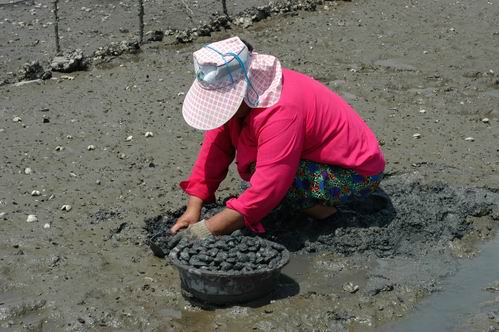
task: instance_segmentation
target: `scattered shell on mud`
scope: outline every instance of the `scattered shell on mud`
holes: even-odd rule
[[[352,294],[358,291],[360,288],[359,286],[352,283],[352,282],[348,282],[343,285],[343,290],[349,293],[353,293]]]
[[[127,141],[128,141],[128,142],[133,140],[133,136],[131,135],[129,136],[124,140]]]
[[[64,147],[62,146],[56,146],[55,151],[59,151],[57,152],[64,150]]]
[[[35,215],[31,215],[33,214],[29,215],[28,216],[26,221],[29,223],[33,222],[37,222],[38,220],[37,216]]]
[[[423,114],[427,112],[425,109],[421,109],[419,112]]]
[[[32,174],[32,169],[28,167],[26,169],[25,167],[24,173],[27,175]]]
[[[149,131],[144,134],[146,138],[147,137],[152,137],[155,135],[151,132]]]
[[[45,223],[43,226],[44,229],[47,229],[51,227],[52,226],[48,223]]]
[[[88,150],[90,151],[95,150],[95,146],[93,145],[88,145],[87,147],[87,151]]]
[[[415,133],[414,135],[413,133],[413,138],[419,139],[420,137],[421,139],[421,134],[419,133]]]
[[[483,118],[481,121],[484,123],[489,123],[490,122],[489,118]]]
[[[18,116],[15,117],[11,120],[14,122],[22,122],[22,118]]]
[[[467,137],[466,136],[465,141],[473,142],[475,139],[472,137]]]
[[[67,211],[67,212],[71,210],[72,208],[72,206],[68,204],[66,204],[62,206],[61,209],[63,211]]]
[[[36,190],[34,190],[31,192],[31,196],[39,196],[41,195],[40,191]]]

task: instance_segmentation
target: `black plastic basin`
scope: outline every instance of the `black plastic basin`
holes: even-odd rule
[[[282,259],[274,269],[248,272],[234,272],[212,271],[192,267],[181,263],[178,259],[181,250],[176,247],[170,252],[169,257],[171,263],[179,270],[182,292],[185,297],[206,303],[221,305],[227,305],[247,302],[267,295],[275,290],[280,274],[280,270],[289,262],[289,252],[283,247],[273,242],[273,246],[277,246],[282,247],[281,255]]]

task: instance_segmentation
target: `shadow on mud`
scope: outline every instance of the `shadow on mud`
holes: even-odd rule
[[[320,243],[325,236],[334,235],[337,229],[341,229],[346,231],[350,228],[360,229],[374,227],[385,227],[389,225],[397,215],[396,211],[387,193],[380,188],[374,193],[365,198],[355,200],[343,206],[338,208],[338,212],[330,218],[318,221],[287,209],[283,206],[278,209],[266,218],[263,223],[267,231],[265,237],[268,239],[284,245],[289,251],[294,252],[301,250],[305,247],[307,252],[314,252],[319,249],[310,244],[316,243]]]
[[[238,303],[233,303],[225,305],[217,305],[203,302],[189,295],[189,293],[182,291],[183,297],[193,305],[208,311],[225,308],[228,308],[236,306],[254,308],[262,307],[269,304],[274,301],[285,299],[299,294],[300,290],[300,286],[294,279],[283,273],[279,274],[279,280],[274,291],[266,296],[248,302]]]

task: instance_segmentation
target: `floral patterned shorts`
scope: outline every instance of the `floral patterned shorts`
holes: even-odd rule
[[[364,197],[373,192],[377,189],[383,177],[383,173],[372,176],[363,176],[350,169],[346,169],[339,167],[305,160],[301,160],[296,176],[285,198],[283,203],[293,207],[293,209],[306,209],[318,204],[328,206],[334,206],[346,203],[357,197]]]

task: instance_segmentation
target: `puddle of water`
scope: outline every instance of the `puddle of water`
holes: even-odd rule
[[[463,263],[461,269],[447,282],[443,286],[444,291],[436,294],[421,302],[418,306],[415,312],[404,319],[384,325],[374,331],[385,332],[453,331],[462,322],[463,318],[470,314],[477,313],[484,307],[484,303],[492,298],[491,293],[482,290],[491,283],[499,279],[499,234],[495,239],[483,245],[479,256],[468,262]]]

